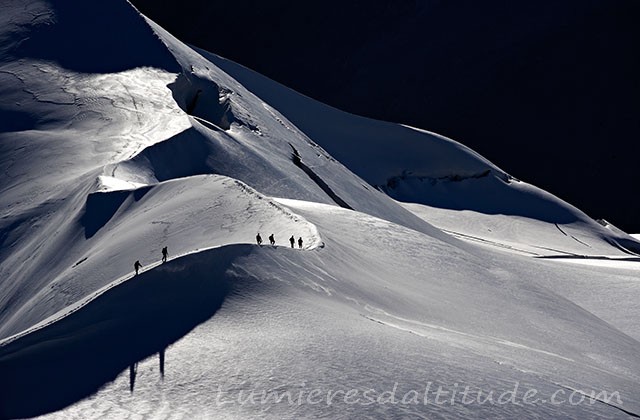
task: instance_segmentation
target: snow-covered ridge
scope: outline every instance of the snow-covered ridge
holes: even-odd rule
[[[130,276],[136,258],[145,266],[160,259],[160,248],[168,245],[171,255],[181,255],[201,249],[237,243],[255,243],[255,235],[260,231],[266,242],[267,235],[275,232],[278,243],[283,244],[290,234],[305,238],[305,249],[317,246],[320,240],[317,229],[302,218],[236,180],[215,176],[193,176],[138,189],[90,193],[83,209],[72,222],[74,229],[70,228],[65,241],[68,245],[57,264],[32,268],[36,273],[40,273],[38,280],[48,282],[49,286],[39,290],[20,307],[7,306],[3,312],[5,321],[0,329],[4,332],[17,332],[29,326],[30,319],[44,318],[52,314],[51,310],[57,308],[56,312],[120,278]],[[37,288],[37,284],[24,284],[23,288]],[[42,300],[50,302],[46,306],[37,303]],[[81,241],[80,234],[86,239]]]

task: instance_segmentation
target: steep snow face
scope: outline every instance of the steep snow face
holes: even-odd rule
[[[589,230],[605,250],[612,242],[636,253],[640,252],[640,243],[622,231],[607,229],[573,206],[545,191],[510,176],[473,151],[457,142],[427,131],[368,119],[343,112],[306,97],[244,67],[211,53],[198,50],[207,58],[277,109],[298,127],[367,182],[400,201],[418,203],[434,208],[458,211],[468,210],[481,214],[513,216],[518,219],[529,219],[534,224],[538,221],[553,224],[576,225],[579,230]],[[620,253],[615,250],[609,250],[604,253]]]
[[[447,240],[440,232],[402,208],[354,174],[340,162],[335,159],[310,137],[289,121],[276,109],[258,97],[206,58],[185,45],[152,22],[149,22],[184,70],[170,87],[176,100],[193,119],[193,133],[208,144],[207,165],[210,170],[239,179],[268,195],[295,198],[335,204],[373,214]]]
[[[599,266],[595,269],[537,257],[626,257],[631,264],[634,239],[604,222],[600,225],[566,203],[530,185],[515,180],[463,145],[424,131],[352,116],[313,102],[217,56],[193,50],[138,14],[127,2],[114,2],[93,12],[61,2],[10,3],[0,35],[6,41],[1,57],[0,187],[0,418],[42,414],[74,404],[59,415],[85,418],[89,405],[97,416],[119,417],[131,410],[163,418],[173,406],[186,417],[211,415],[211,391],[222,383],[225,390],[284,389],[353,387],[363,390],[402,381],[409,387],[424,387],[425,377],[451,384],[459,377],[476,389],[504,389],[521,380],[551,395],[555,388],[618,391],[626,409],[640,411],[635,391],[638,386],[636,270]],[[317,417],[489,415],[490,406],[457,407],[357,405],[274,406],[227,405],[219,412],[228,417]],[[623,404],[598,401],[595,406],[509,406],[508,415],[617,416]],[[138,381],[135,364],[158,351],[176,375],[144,386],[152,361],[142,362]],[[114,37],[104,22],[132,26],[130,44],[121,33]],[[76,26],[87,30],[79,45],[68,42]],[[123,371],[128,365],[131,394],[122,395]],[[265,244],[273,233],[277,247],[254,245],[259,232]],[[92,48],[83,64],[76,47]],[[289,237],[303,238],[302,246],[292,250]],[[169,262],[160,264],[162,247],[169,247]],[[138,259],[144,267],[135,278],[133,263]],[[97,400],[86,398],[104,386]],[[412,201],[403,205],[386,194]],[[47,384],[64,377],[54,390]]]
[[[464,178],[477,176],[491,169],[497,176],[507,178],[506,174],[481,156],[459,143],[434,133],[406,126],[368,119],[343,112],[308,98],[246,68],[216,55],[202,50],[197,50],[203,56],[233,77],[258,96],[275,108],[300,129],[353,171],[375,186],[384,186],[394,178],[408,175],[441,178],[458,176]]]

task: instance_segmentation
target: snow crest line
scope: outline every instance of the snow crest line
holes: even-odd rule
[[[128,273],[122,276],[87,296],[59,311],[32,327],[4,339],[0,340],[0,350],[5,346],[15,341],[45,328],[80,310],[96,299],[110,290],[136,278],[135,274]],[[250,244],[234,243],[203,248],[199,248],[185,253],[179,254],[174,257],[167,260],[167,262],[176,261],[184,257],[230,246],[237,245],[247,245],[261,248],[261,246]],[[140,271],[138,275],[151,271],[156,268],[162,266],[162,262],[157,261],[146,266],[146,269]],[[309,247],[302,248],[305,250],[312,250],[318,248],[319,238]],[[287,247],[280,247],[287,250]]]

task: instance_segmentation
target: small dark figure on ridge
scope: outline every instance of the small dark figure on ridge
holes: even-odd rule
[[[295,240],[294,236],[292,235],[289,240],[291,245],[291,248],[294,248]]]
[[[303,241],[302,237],[299,237],[298,242],[299,248],[301,249],[303,245]]]
[[[269,237],[270,244],[273,246],[275,246],[275,241],[274,234],[271,234]]]
[[[256,236],[256,241],[258,245],[261,245],[262,243],[262,239],[259,233]]]
[[[162,261],[163,263],[167,261],[168,251],[166,246],[162,248]]]
[[[136,260],[135,264],[134,262],[135,275],[138,275],[139,270],[142,266],[142,264],[138,261],[140,260]]]

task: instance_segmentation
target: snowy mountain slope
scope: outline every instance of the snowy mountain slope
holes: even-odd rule
[[[238,181],[214,176],[200,176],[166,182],[152,187],[144,187],[128,191],[95,192],[89,195],[86,211],[76,222],[85,227],[85,232],[93,234],[83,241],[73,229],[68,236],[57,239],[67,245],[59,257],[44,266],[33,267],[31,277],[35,281],[22,283],[15,298],[15,308],[7,305],[3,312],[4,320],[1,331],[5,337],[28,328],[36,320],[41,320],[52,314],[52,310],[60,310],[117,279],[130,277],[134,261],[139,260],[145,266],[158,262],[162,246],[169,246],[170,255],[182,255],[201,249],[237,243],[255,243],[255,235],[260,231],[265,242],[272,232],[281,245],[292,235],[305,237],[305,247],[318,246],[319,238],[316,229],[299,217]],[[41,280],[49,280],[43,288]]]
[[[55,378],[65,371],[90,371],[92,375],[72,375],[66,386],[54,392],[53,402],[59,404],[70,393],[84,393],[99,385],[88,381],[124,374],[93,397],[75,405],[50,418],[79,418],[87,414],[119,417],[130,411],[141,416],[163,418],[180,407],[180,417],[192,416],[290,418],[329,416],[338,418],[412,416],[492,416],[617,417],[625,413],[602,402],[575,405],[567,404],[504,405],[462,404],[458,395],[456,404],[434,404],[435,388],[429,394],[432,404],[368,404],[362,393],[371,387],[375,397],[399,384],[398,399],[411,390],[423,393],[428,381],[453,390],[453,385],[502,394],[520,383],[519,402],[526,389],[536,389],[547,401],[557,389],[618,390],[623,409],[637,412],[638,342],[540,284],[544,277],[558,275],[572,283],[585,273],[544,261],[488,254],[478,257],[409,229],[370,216],[326,205],[286,200],[285,204],[322,229],[325,247],[306,251],[249,246],[218,248],[179,258],[141,274],[139,278],[107,293],[60,322],[5,345],[0,366],[8,366],[4,379],[7,413],[20,413],[21,402],[46,383],[42,378]],[[267,390],[297,394],[305,389],[358,390],[361,403],[347,404],[338,396],[333,404],[231,403],[242,392]],[[217,314],[172,346],[176,333],[197,325],[201,310]],[[162,382],[156,355],[139,365],[132,376],[125,368],[143,356],[163,351]],[[41,366],[32,374],[24,374],[31,365]],[[45,341],[48,351],[33,351]],[[38,413],[37,404],[25,413]],[[98,330],[85,327],[106,324]]]
[[[519,219],[528,218],[535,225],[539,221],[555,224],[576,224],[576,229],[589,232],[601,248],[607,249],[613,240],[627,249],[640,252],[640,243],[621,231],[613,232],[604,228],[578,209],[539,188],[513,178],[477,154],[459,143],[426,131],[351,115],[308,98],[244,67],[216,55],[198,49],[207,58],[241,82],[246,87],[276,108],[298,127],[365,180],[400,201],[424,204],[431,207],[452,210],[469,210],[479,213],[512,215]],[[619,254],[615,249],[607,252]]]
[[[278,111],[262,101],[226,73],[153,23],[149,22],[185,70],[171,87],[177,102],[200,123],[192,126],[204,137],[215,139],[208,144],[220,144],[225,150],[214,149],[209,154],[207,163],[210,170],[240,179],[262,192],[271,196],[300,198],[321,202],[335,203],[344,207],[364,211],[439,237],[444,240],[450,239],[395,203],[385,195],[373,189],[325,151],[315,142],[283,117]],[[198,104],[217,102],[227,109],[224,121],[211,116],[209,107],[202,112]],[[218,127],[225,127],[230,120],[236,123],[223,132],[207,123],[212,123]],[[241,151],[234,150],[240,144]]]
[[[0,250],[3,295],[0,333],[11,334],[61,309],[67,300],[47,306],[38,306],[40,291],[54,286],[74,264],[93,248],[93,237],[128,193],[111,193],[114,199],[104,203],[93,193],[103,188],[100,179],[111,179],[111,184],[140,187],[177,178],[213,173],[227,175],[243,181],[266,194],[325,202],[335,202],[375,214],[450,241],[454,240],[368,186],[294,127],[232,79],[159,28],[155,29],[172,48],[176,58],[169,52],[142,19],[143,35],[132,44],[143,51],[151,51],[149,64],[160,67],[128,68],[141,64],[135,54],[112,57],[115,61],[91,63],[91,70],[104,68],[102,74],[79,72],[51,61],[42,61],[34,51],[61,49],[62,64],[68,64],[70,45],[52,43],[48,35],[67,34],[67,29],[55,29],[62,24],[34,24],[26,52],[19,38],[11,38],[11,26],[4,33],[14,42],[2,65],[4,109],[6,113],[1,132],[3,178],[0,188],[7,209],[0,226],[3,246]],[[83,9],[56,4],[42,12],[52,22],[81,27],[97,17]],[[107,284],[113,279],[109,276],[101,276],[73,294],[70,301]],[[103,11],[118,22],[124,6],[130,19],[141,19],[130,6],[113,5]],[[110,32],[101,32],[99,26],[85,35],[94,38],[96,48],[112,41]],[[12,116],[37,115],[16,128]],[[83,63],[70,63],[69,67],[84,70]],[[59,258],[60,249],[75,259]],[[140,246],[147,249],[158,249],[159,243]],[[179,66],[185,66],[182,73],[169,73]],[[108,73],[115,67],[124,71]],[[133,261],[121,262],[129,268]],[[87,243],[77,242],[84,235]],[[245,240],[253,240],[254,232]]]
[[[622,246],[631,243],[624,232],[615,232],[609,236],[605,230],[594,228],[593,223],[582,221],[564,224],[552,223],[534,218],[514,215],[488,214],[471,209],[455,211],[413,203],[401,203],[404,207],[452,235],[478,244],[491,246],[536,257],[558,256],[604,258],[638,260],[638,255]]]
[[[206,58],[232,76],[248,89],[267,102],[339,160],[374,186],[384,186],[393,176],[400,176],[404,173],[412,173],[437,178],[457,175],[461,177],[468,177],[482,173],[488,169],[494,170],[498,176],[506,177],[505,173],[497,168],[485,159],[461,144],[433,133],[413,128],[352,115],[315,101],[281,85],[242,66],[203,50],[195,49]]]
[[[558,195],[593,217],[610,219],[625,230],[640,231],[640,202],[627,194],[640,180],[635,169],[638,151],[634,139],[640,137],[638,101],[640,90],[635,74],[640,73],[640,32],[636,23],[640,18],[640,4],[634,0],[565,0],[561,2],[461,2],[401,0],[343,1],[326,4],[277,0],[265,3],[243,0],[219,4],[204,0],[160,3],[152,0],[132,0],[136,7],[182,40],[238,62],[300,92],[338,108],[377,119],[401,122],[451,136],[487,157],[512,174]],[[238,16],[227,20],[219,16]]]
[[[57,414],[62,417],[124,417],[130,410],[154,417],[208,417],[215,412],[226,417],[391,417],[400,415],[481,417],[496,410],[481,403],[453,407],[323,404],[210,407],[217,384],[232,392],[275,386],[285,390],[311,387],[363,389],[399,381],[413,387],[424,386],[430,376],[449,385],[462,380],[479,389],[505,389],[518,380],[551,394],[556,387],[618,391],[620,399],[610,403],[509,406],[504,415],[623,416],[626,409],[639,412],[637,350],[637,280],[633,271],[600,267],[593,271],[553,260],[534,259],[477,245],[474,220],[492,220],[496,243],[532,246],[519,235],[543,232],[538,245],[550,251],[541,256],[574,252],[579,241],[557,238],[572,235],[593,247],[583,254],[629,256],[606,242],[626,235],[596,224],[574,208],[537,189],[512,180],[481,157],[459,144],[422,131],[345,115],[288,92],[278,104],[270,95],[256,97],[254,86],[217,66],[209,55],[191,50],[123,2],[114,2],[97,14],[62,2],[28,2],[26,10],[10,2],[12,25],[2,26],[1,35],[6,42],[1,62],[0,153],[2,211],[0,222],[0,418],[33,415],[73,405]],[[462,217],[457,238],[428,223],[432,220],[450,228],[457,213],[446,206],[401,205],[350,171],[353,164],[359,175],[383,178],[401,169],[442,176],[448,168],[467,175],[490,169],[476,184],[449,178],[444,182],[467,187],[449,190],[454,199],[481,207],[488,188],[505,217],[486,213]],[[185,376],[166,376],[166,382],[121,387],[120,371],[158,351],[167,356],[164,364]],[[103,22],[136,25],[136,38],[120,54],[96,58],[101,47],[116,51],[127,39],[113,38]],[[93,48],[84,64],[68,42],[73,27],[88,28],[81,44]],[[508,210],[533,196],[538,202],[521,227]],[[253,246],[256,233],[275,234],[279,248]],[[549,209],[563,212],[579,222],[555,227]],[[347,139],[352,152],[339,161],[328,152]],[[423,185],[413,186],[414,178],[398,182],[420,203]],[[288,236],[304,237],[304,250],[289,250]],[[169,246],[170,262],[159,265],[161,247]],[[146,377],[153,361],[144,361],[137,385]],[[143,273],[132,279],[133,261],[143,262]],[[397,140],[406,150],[382,148],[389,139]],[[52,390],[42,378],[65,378]],[[254,75],[256,84],[281,89]],[[285,105],[292,94],[298,113]],[[613,288],[600,290],[604,277]],[[452,199],[440,190],[439,200]]]

